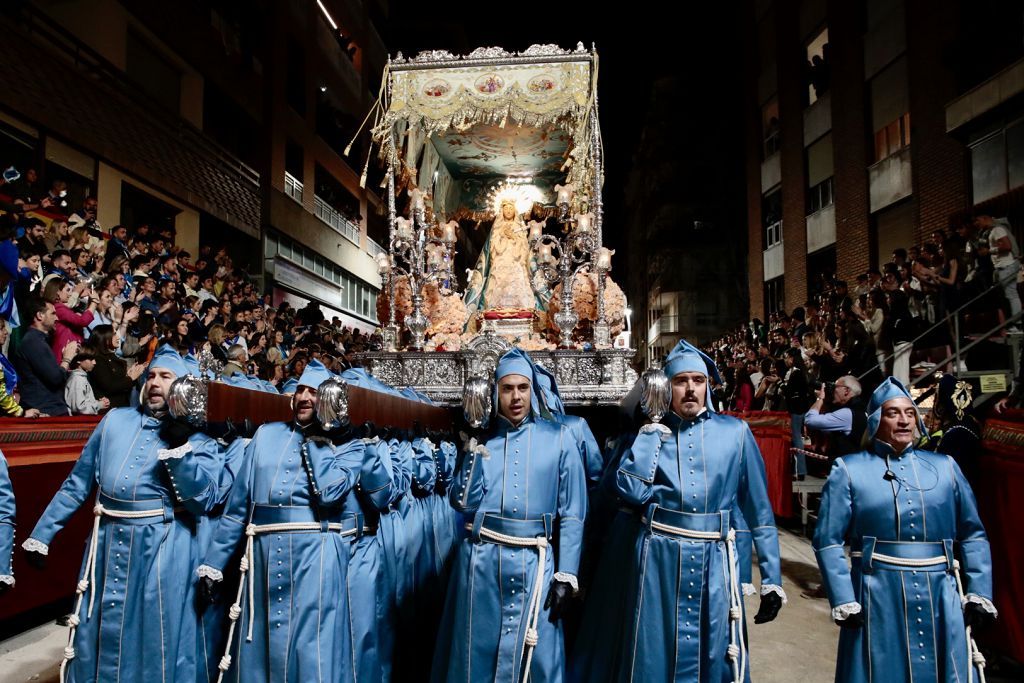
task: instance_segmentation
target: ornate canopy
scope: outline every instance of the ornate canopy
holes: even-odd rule
[[[409,60],[400,54],[388,64],[373,133],[382,157],[399,179],[431,195],[434,213],[448,217],[488,217],[493,211],[492,201],[496,187],[510,181],[532,186],[538,204],[552,204],[554,185],[569,182],[580,188],[593,186],[596,113],[597,53],[585,49],[581,42],[572,52],[553,45],[535,45],[517,54],[498,48],[482,48],[462,57],[443,51],[424,52]]]

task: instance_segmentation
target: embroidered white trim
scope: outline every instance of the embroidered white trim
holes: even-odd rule
[[[965,603],[972,603],[980,605],[985,611],[995,617],[998,617],[998,612],[993,603],[988,599],[973,593],[968,593],[965,598]]]
[[[15,578],[11,575],[4,575],[0,574],[0,584],[5,584],[9,586],[15,586]]]
[[[756,594],[757,590],[755,586],[751,583],[742,583],[742,592],[744,596],[751,596]]]
[[[171,459],[179,459],[188,453],[192,452],[192,448],[190,443],[187,442],[181,446],[171,449],[158,449],[158,460],[163,461]]]
[[[832,619],[835,621],[842,621],[855,614],[861,613],[862,609],[861,605],[857,601],[840,605],[832,609]]]
[[[48,546],[45,544],[33,538],[28,538],[22,545],[22,547],[25,551],[38,553],[45,556],[48,555]]]
[[[659,423],[647,423],[642,426],[639,431],[641,433],[647,433],[658,432],[664,436],[671,436],[672,432],[670,428],[663,424]]]
[[[565,572],[556,572],[553,576],[553,580],[563,582],[568,584],[572,587],[574,596],[579,592],[578,580],[576,576]]]
[[[789,601],[782,587],[774,584],[762,584],[760,590],[760,595],[764,596],[770,593],[775,593],[781,598],[784,605]]]
[[[200,565],[196,571],[197,576],[201,578],[209,578],[215,581],[223,581],[224,577],[222,572],[207,565]]]

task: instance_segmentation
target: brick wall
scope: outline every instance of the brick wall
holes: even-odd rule
[[[804,303],[807,295],[805,210],[806,206],[806,184],[803,139],[803,91],[805,84],[803,77],[806,56],[799,30],[798,3],[793,0],[784,0],[776,6],[778,58],[778,70],[781,148],[782,207],[785,274],[785,308],[789,310]]]
[[[836,230],[836,257],[838,277],[850,281],[870,267],[870,213],[868,175],[870,130],[866,116],[867,106],[864,78],[863,23],[858,3],[829,2],[828,13],[829,35],[832,66],[832,137],[833,141]]]
[[[915,27],[907,34],[907,55],[911,127],[912,180],[915,200],[915,241],[921,243],[933,230],[949,227],[950,216],[969,207],[969,180],[967,151],[961,143],[945,133],[945,104],[957,96],[953,72],[940,63],[955,43],[958,27],[956,3],[936,3],[925,0],[906,0],[907,24]]]
[[[744,26],[746,53],[745,73],[746,77],[745,88],[747,95],[745,102],[747,114],[744,119],[744,129],[746,157],[747,251],[747,277],[749,308],[748,317],[764,319],[763,276],[763,250],[761,186],[760,174],[763,139],[760,108],[762,103],[758,101],[758,80],[762,66],[759,64],[753,8],[745,14],[747,19]]]

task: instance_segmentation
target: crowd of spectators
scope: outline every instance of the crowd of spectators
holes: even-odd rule
[[[223,364],[222,378],[241,387],[286,393],[290,378],[297,378],[313,357],[338,372],[357,364],[356,353],[379,347],[380,338],[346,326],[337,316],[328,321],[314,302],[296,310],[286,301],[275,307],[248,274],[235,266],[228,247],[203,244],[194,255],[176,245],[173,227],[115,225],[106,230],[97,220],[97,199],[87,196],[79,207],[68,206],[66,183],[56,179],[45,190],[38,173],[29,168],[22,177],[8,169],[0,183],[0,357],[0,416],[39,416],[99,413],[109,408],[135,404],[145,368],[158,346],[165,343],[197,358],[206,349]]]
[[[764,409],[781,410],[794,401],[800,408],[811,399],[814,386],[851,375],[859,379],[868,394],[884,376],[893,375],[905,383],[910,380],[911,350],[948,346],[952,341],[954,316],[962,323],[971,316],[989,313],[992,320],[1010,320],[1003,333],[1020,335],[1019,250],[1007,220],[980,215],[951,234],[936,230],[922,245],[892,251],[892,261],[858,276],[852,289],[845,281],[822,275],[819,292],[793,311],[772,313],[767,324],[756,318],[708,345],[726,380],[719,396],[736,410]]]
[[[891,261],[858,276],[852,288],[844,281],[822,275],[818,293],[789,313],[773,313],[766,324],[756,318],[708,345],[719,366],[724,382],[718,390],[720,402],[734,410],[784,410],[793,416],[793,446],[803,448],[804,419],[812,412],[835,410],[860,395],[868,396],[885,376],[892,375],[907,384],[911,378],[912,350],[939,349],[943,359],[958,329],[962,337],[972,315],[988,321],[983,327],[1007,322],[1001,334],[1020,334],[1019,251],[1008,221],[981,214],[951,233],[936,231],[921,245],[893,251]],[[914,366],[926,371],[935,365],[924,357]],[[956,372],[970,368],[949,364],[941,369]]]

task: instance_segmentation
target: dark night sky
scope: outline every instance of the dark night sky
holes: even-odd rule
[[[578,2],[519,2],[515,3],[419,2],[396,0],[390,4],[389,26],[380,28],[391,55],[401,50],[407,58],[427,49],[443,49],[463,55],[480,46],[500,46],[510,51],[520,51],[535,43],[555,43],[570,49],[580,40],[588,47],[595,43],[600,57],[599,102],[606,157],[605,210],[605,242],[617,250],[615,267],[620,283],[626,280],[625,238],[620,227],[625,208],[622,189],[630,177],[632,154],[640,135],[654,79],[669,77],[677,79],[684,95],[679,117],[679,134],[693,136],[692,151],[683,162],[705,168],[715,164],[735,165],[739,171],[712,201],[719,205],[744,206],[742,139],[742,84],[739,15],[745,3],[713,3],[718,6],[698,9],[688,5],[683,23],[675,10],[671,20],[652,3],[612,4],[601,8]]]

